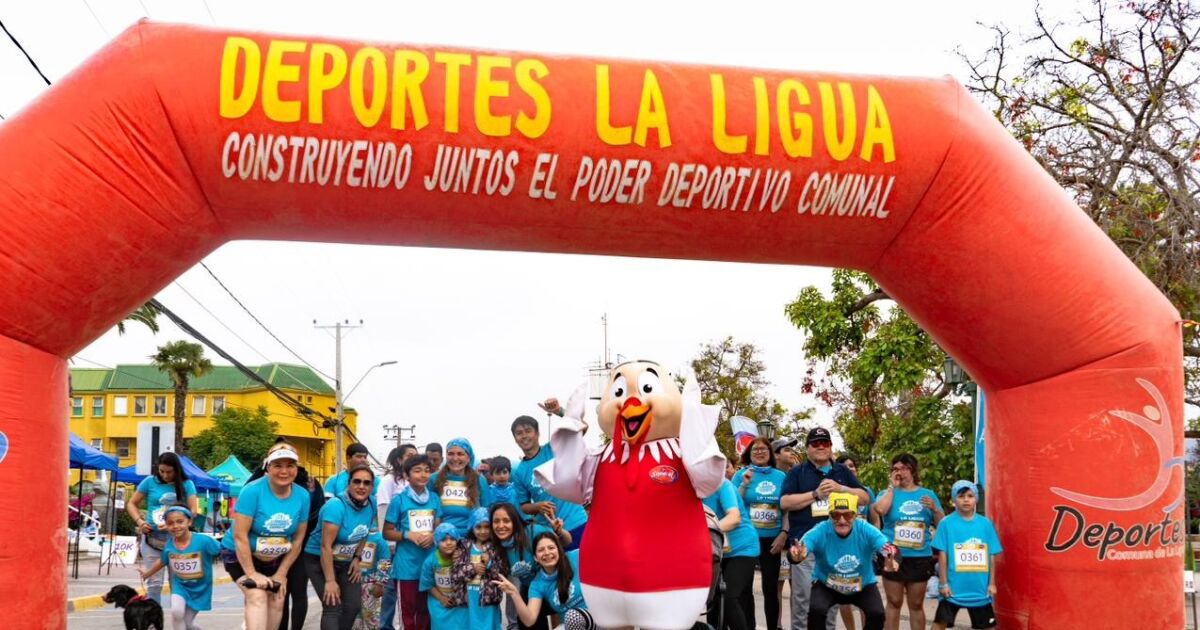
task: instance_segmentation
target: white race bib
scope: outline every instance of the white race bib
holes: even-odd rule
[[[837,592],[845,594],[853,594],[862,590],[862,580],[860,576],[851,576],[832,574],[827,576],[826,583],[827,586]]]
[[[920,549],[924,546],[925,536],[925,523],[921,521],[899,521],[894,528],[894,544],[898,547],[913,549]]]
[[[359,543],[354,542],[340,544],[335,542],[332,547],[333,559],[336,561],[343,562],[350,561],[353,557]]]
[[[778,525],[780,516],[779,507],[769,504],[758,503],[748,506],[751,524],[758,529],[773,529]]]
[[[442,493],[441,501],[444,506],[464,507],[468,506],[466,482],[451,480],[447,480]]]
[[[204,570],[201,561],[201,556],[199,552],[194,552],[183,554],[170,554],[169,566],[171,573],[177,578],[183,580],[196,580],[204,577]]]
[[[253,553],[254,557],[264,561],[272,561],[287,554],[291,550],[292,544],[287,538],[280,536],[275,537],[257,537],[255,547]]]
[[[376,548],[376,542],[367,542],[364,546],[361,555],[359,564],[361,569],[368,570],[373,566],[375,558]]]
[[[963,543],[954,545],[954,567],[957,572],[970,573],[986,573],[988,569],[988,545],[980,543]]]
[[[160,507],[152,512],[151,517],[157,529],[161,529],[165,528],[165,515],[166,507]]]
[[[423,509],[419,510],[408,510],[408,523],[410,532],[423,533],[433,532],[434,510],[430,509]]]
[[[824,499],[819,499],[811,504],[811,515],[815,518],[826,517],[829,513],[829,504],[828,497]]]
[[[450,594],[454,590],[450,573],[451,569],[450,567],[445,567],[443,568],[436,568],[434,571],[434,579],[436,588],[445,594]]]

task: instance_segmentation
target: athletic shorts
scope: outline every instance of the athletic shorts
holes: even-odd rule
[[[901,556],[898,572],[889,572],[885,571],[881,573],[883,577],[894,582],[911,583],[926,583],[934,574],[934,561],[932,557],[905,557]]]
[[[979,630],[996,628],[995,616],[992,604],[988,603],[984,605],[975,607],[965,607],[969,615],[972,629]],[[934,618],[934,622],[943,624],[949,628],[954,627],[956,618],[960,609],[965,608],[944,599],[939,602]]]
[[[222,549],[220,553],[220,557],[225,567],[226,571],[235,583],[245,576],[245,572],[237,559],[236,552],[230,551],[226,549]],[[267,577],[274,575],[280,566],[281,559],[277,559],[272,561],[263,561],[253,557],[252,561],[255,571]]]

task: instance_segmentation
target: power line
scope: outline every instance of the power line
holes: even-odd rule
[[[215,25],[216,22],[212,12],[206,0],[202,0],[203,5],[211,20]]]
[[[256,323],[293,356],[307,366],[323,376],[336,381],[336,378],[317,368],[309,362],[304,359],[293,350],[268,328],[259,318],[255,316],[235,294],[226,286],[214,272],[202,261],[200,264],[208,273],[225,291]]]
[[[85,6],[91,14],[97,24],[105,35],[106,37],[110,36],[108,31],[101,21],[88,1],[89,0],[81,0]]]
[[[0,20],[0,27],[22,53],[41,78],[43,79],[47,86],[51,85],[51,81],[49,80],[29,54],[15,37],[11,33],[4,24],[2,20]]]

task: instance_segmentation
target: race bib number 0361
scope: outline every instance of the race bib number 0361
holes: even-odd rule
[[[966,573],[985,573],[988,569],[988,548],[986,544],[978,544],[964,543],[954,545],[954,567],[957,572]]]

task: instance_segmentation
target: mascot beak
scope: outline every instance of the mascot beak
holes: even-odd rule
[[[623,404],[618,415],[621,423],[625,441],[631,444],[637,443],[647,432],[652,419],[652,412],[650,406],[643,404],[637,397],[630,397]]]

